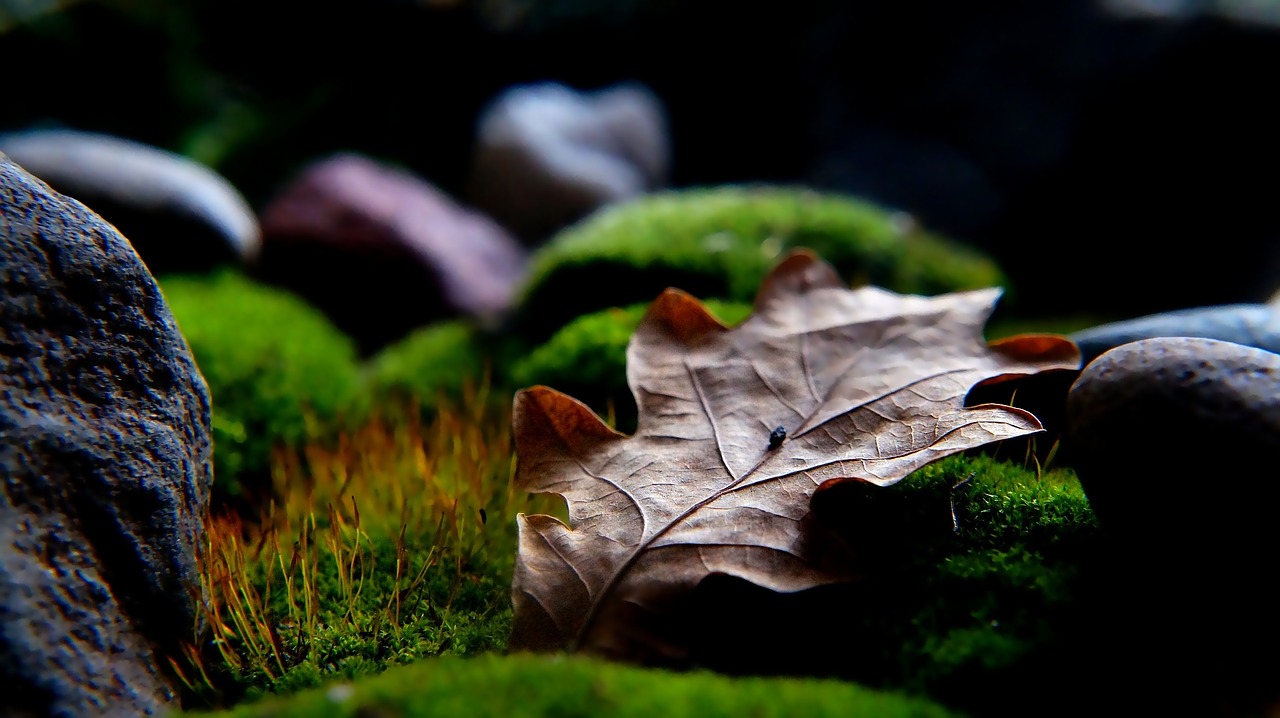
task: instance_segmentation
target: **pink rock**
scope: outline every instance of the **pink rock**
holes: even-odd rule
[[[432,320],[465,315],[483,323],[494,321],[507,309],[526,268],[526,251],[497,223],[462,206],[414,174],[359,155],[344,153],[311,164],[263,210],[263,272],[269,280],[294,290],[326,311],[340,328],[351,333],[366,354]]]

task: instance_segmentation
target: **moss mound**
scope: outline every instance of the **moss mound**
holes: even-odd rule
[[[958,714],[923,699],[890,692],[881,692],[835,681],[754,678],[733,679],[702,672],[677,674],[604,663],[584,658],[491,655],[468,659],[447,657],[396,668],[374,678],[240,707],[221,716],[317,717],[362,716],[549,716],[650,717],[759,716],[763,717],[876,715],[888,718],[940,718]]]
[[[469,391],[482,386],[493,370],[497,340],[483,335],[470,323],[460,320],[429,325],[415,331],[403,339],[385,348],[368,360],[365,369],[366,380],[374,399],[384,403],[398,403],[408,400],[425,407],[433,407],[443,402],[460,402],[466,399]]]
[[[362,416],[359,370],[353,343],[314,308],[292,294],[256,282],[230,268],[207,276],[166,276],[157,280],[209,387],[213,406],[214,480],[215,501],[239,497],[247,485],[264,485],[273,447],[297,445]]]
[[[358,542],[350,525],[321,524],[322,542],[336,536],[337,551],[309,546],[315,572],[304,589],[299,577],[292,582],[293,594],[311,594],[318,607],[311,617],[288,592],[270,588],[281,583],[280,566],[257,562],[247,570],[244,589],[269,597],[264,614],[278,617],[279,655],[254,663],[247,662],[219,680],[229,691],[242,692],[250,701],[271,693],[289,694],[339,679],[351,679],[378,674],[391,667],[441,655],[473,655],[504,651],[510,630],[509,583],[494,579],[499,571],[432,550],[430,536],[365,535]],[[344,571],[335,567],[343,559],[357,567]],[[277,562],[289,562],[290,556],[275,556]]]
[[[883,209],[849,197],[778,187],[727,186],[660,193],[605,209],[558,234],[534,255],[516,320],[518,330],[536,343],[576,316],[609,306],[652,301],[664,288],[676,286],[696,296],[751,302],[763,277],[786,251],[804,246],[833,264],[851,284],[874,284],[905,293],[933,294],[947,291],[1004,285],[1006,280],[993,262],[973,250],[929,233]]]
[[[615,307],[576,318],[558,331],[546,342],[533,351],[515,361],[510,371],[511,381],[518,387],[544,384],[579,399],[603,416],[614,415],[622,428],[635,423],[636,408],[626,378],[626,347],[650,304],[636,304],[626,307]],[[704,303],[714,316],[730,326],[747,318],[751,310],[748,304],[709,300]]]
[[[922,696],[973,715],[997,715],[1042,701],[1046,678],[1072,687],[1071,702],[1059,696],[1054,703],[1080,709],[1107,694],[1087,680],[1113,668],[1096,654],[1114,630],[1114,575],[1103,570],[1107,548],[1075,475],[1066,469],[1040,472],[986,455],[944,458],[887,489],[852,482],[826,490],[815,503],[816,516],[864,555],[862,582],[779,595],[734,579],[704,581],[672,616],[671,624],[689,647],[689,667],[735,676],[769,675],[847,680],[852,697],[873,689]],[[249,595],[271,596],[260,621],[281,627],[288,651],[282,673],[273,660],[262,663],[272,674],[243,668],[235,682],[254,695],[281,693],[280,699],[238,709],[237,715],[304,715],[322,705],[345,716],[369,702],[318,703],[326,693],[294,693],[301,689],[357,678],[356,695],[388,697],[382,704],[412,716],[419,710],[406,684],[420,689],[446,662],[432,659],[450,655],[482,656],[474,681],[520,681],[521,663],[499,660],[511,622],[509,589],[515,541],[514,511],[558,513],[553,506],[521,503],[534,497],[503,491],[500,451],[474,466],[477,475],[422,482],[417,455],[436,467],[464,466],[476,451],[500,438],[450,440],[461,427],[443,420],[428,432],[380,429],[352,446],[408,441],[389,462],[362,452],[334,452],[354,462],[350,468],[325,470],[330,492],[340,490],[364,518],[358,533],[348,522],[336,542],[321,541],[327,530],[321,521],[310,560],[317,618],[303,642],[287,632],[308,621],[266,577],[289,564],[290,542],[251,560],[245,572]],[[530,710],[563,710],[561,678],[528,683]],[[447,519],[424,513],[406,535],[398,533],[393,515],[400,499],[412,507],[435,506]],[[487,706],[458,685],[435,696],[446,704]],[[572,658],[569,662],[605,677],[617,667]],[[440,561],[421,584],[413,578],[431,554]],[[459,522],[448,536],[423,532],[422,528]],[[318,482],[310,501],[331,502]],[[760,710],[792,710],[783,699]],[[610,703],[594,707],[597,711],[630,710]],[[363,579],[356,581],[342,569],[360,568]],[[472,549],[451,548],[464,535]],[[686,679],[648,672],[657,681]],[[375,470],[380,463],[399,468],[393,473]],[[749,683],[698,677],[740,687]],[[1038,705],[1042,715],[1067,714]],[[299,503],[292,514],[315,512]],[[725,702],[725,711],[746,707]],[[402,673],[395,665],[416,663]],[[474,556],[456,565],[455,556]]]
[[[1107,545],[1074,473],[1063,469],[1039,473],[1015,463],[980,455],[944,458],[886,489],[854,481],[819,492],[814,513],[861,554],[863,578],[857,583],[778,595],[733,579],[700,585],[681,620],[702,633],[694,652],[699,664],[732,674],[756,672],[838,677],[872,687],[911,691],[976,715],[1007,715],[1015,707],[1041,703],[1047,675],[1074,686],[1071,698],[1034,709],[1041,715],[1064,715],[1104,696],[1092,681],[1105,679],[1098,652],[1112,629],[1113,577],[1106,568]],[[770,630],[759,623],[761,616],[788,617],[788,630]]]

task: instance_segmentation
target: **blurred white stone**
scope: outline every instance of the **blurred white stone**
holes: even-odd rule
[[[236,187],[211,168],[176,153],[112,135],[61,129],[17,132],[0,136],[0,151],[59,192],[80,201],[115,226],[131,243],[153,273],[174,270],[200,270],[223,261],[247,263],[257,259],[262,239],[256,215]]]
[[[604,205],[643,194],[665,186],[670,164],[670,145],[664,108],[653,93],[638,84],[622,84],[591,93],[582,93],[555,82],[511,87],[491,103],[479,119],[468,199],[527,241],[535,242]]]

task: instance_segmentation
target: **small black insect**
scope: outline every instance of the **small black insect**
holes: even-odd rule
[[[776,450],[786,438],[787,434],[786,428],[782,426],[775,427],[769,436],[768,451]]]

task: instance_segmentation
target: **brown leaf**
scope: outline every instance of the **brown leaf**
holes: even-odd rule
[[[513,585],[515,624],[509,646],[514,650],[584,650],[624,657],[665,649],[632,620],[716,572],[735,576],[776,591],[792,592],[853,578],[851,563],[835,560],[810,514],[810,499],[824,482],[857,479],[886,487],[932,461],[974,446],[1043,430],[1037,418],[1022,409],[993,404],[964,407],[965,394],[979,382],[1049,370],[1079,368],[1079,353],[1067,339],[1052,337],[1023,338],[987,347],[981,331],[1001,290],[989,289],[929,297],[900,295],[877,288],[847,289],[829,265],[801,250],[787,257],[763,282],[752,316],[734,330],[723,326],[689,295],[670,288],[651,307],[628,346],[627,373],[639,410],[638,428],[632,437],[615,432],[579,401],[541,385],[520,391],[515,398],[516,485],[524,491],[561,494],[567,501],[571,528],[547,515],[519,515],[519,545]]]

